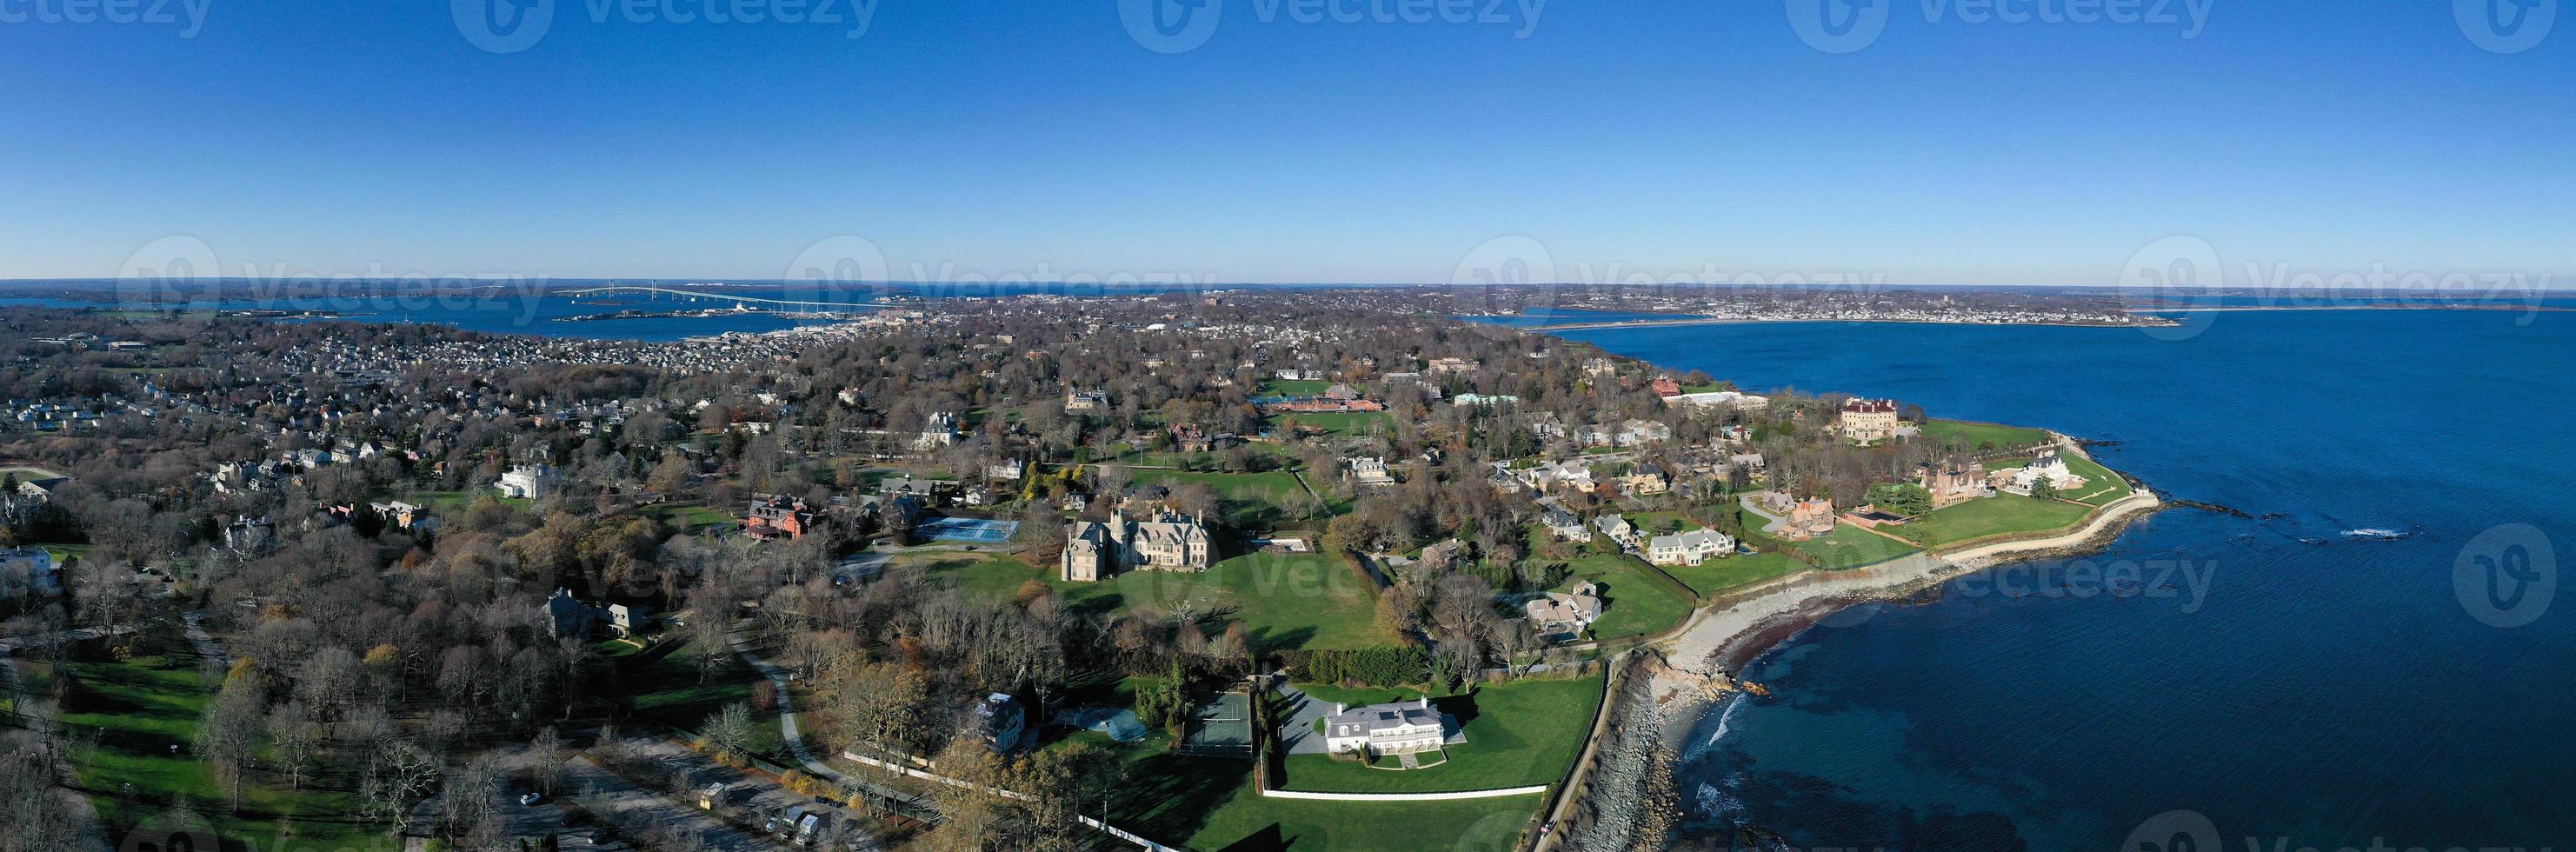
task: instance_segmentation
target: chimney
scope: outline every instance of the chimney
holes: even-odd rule
[[[1337,703],[1335,705],[1336,710],[1335,713],[1338,716],[1348,712],[1347,704]]]
[[[1419,708],[1428,710],[1428,702],[1427,693],[1421,697],[1419,701]]]

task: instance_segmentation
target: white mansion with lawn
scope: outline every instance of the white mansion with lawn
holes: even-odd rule
[[[1336,713],[1326,719],[1326,748],[1332,754],[1359,754],[1363,757],[1408,754],[1442,749],[1445,737],[1442,713],[1430,707],[1425,696],[1414,703],[1392,703],[1353,708],[1337,704]]]

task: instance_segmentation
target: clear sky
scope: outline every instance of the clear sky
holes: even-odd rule
[[[2038,16],[2100,9],[2102,0],[2004,0],[2014,24],[1961,0],[1876,0],[1847,34],[1817,28],[1817,0],[1554,0],[1336,0],[1227,0],[1190,12],[1165,0],[883,0],[860,30],[851,0],[829,0],[836,23],[709,23],[704,10],[807,11],[815,0],[653,0],[650,7],[567,0],[501,36],[483,14],[515,20],[521,0],[290,2],[127,0],[170,21],[68,21],[99,0],[0,0],[0,279],[111,276],[156,239],[202,239],[228,274],[275,271],[684,278],[779,278],[815,242],[853,235],[882,251],[893,279],[1168,274],[1228,282],[1443,282],[1494,238],[1540,247],[1562,281],[1631,273],[1783,277],[1851,272],[1902,283],[2109,284],[2143,246],[2177,234],[2207,241],[2231,268],[2545,274],[2576,284],[2576,20],[2526,19],[2518,31],[2462,23],[2449,1],[2135,0],[2173,21],[2049,23]]]

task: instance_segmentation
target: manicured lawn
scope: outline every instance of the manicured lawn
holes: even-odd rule
[[[2048,438],[2045,430],[2029,428],[1945,420],[1931,420],[1922,425],[1923,437],[1938,442],[1958,444],[1969,450],[1973,451],[1990,444],[1996,448],[2045,442]]]
[[[1335,383],[1327,380],[1269,380],[1261,383],[1255,395],[1276,396],[1313,396],[1322,394]]]
[[[1265,799],[1246,786],[1205,817],[1204,826],[1182,842],[1191,849],[1233,852],[1428,849],[1500,852],[1513,848],[1521,831],[1534,819],[1543,799],[1538,794],[1478,800],[1381,803]]]
[[[1067,604],[1086,611],[1131,612],[1146,608],[1169,616],[1185,607],[1203,618],[1213,634],[1225,622],[1242,622],[1264,650],[1374,647],[1395,641],[1375,626],[1375,590],[1335,557],[1319,554],[1280,555],[1255,553],[1224,560],[1202,574],[1136,570],[1102,583],[1065,583],[1050,569],[1041,569],[1012,558],[945,559],[928,566],[934,577],[946,578],[964,593],[988,600],[1010,600],[1025,582],[1037,579],[1055,589]]]
[[[652,508],[649,512],[674,530],[690,532],[712,525],[732,524],[740,521],[736,516],[699,504],[667,504]]]
[[[94,545],[84,544],[44,544],[39,546],[48,551],[58,564],[75,557],[85,557],[94,549]]]
[[[46,479],[63,478],[67,475],[48,469],[25,466],[14,466],[10,467],[0,467],[0,476],[13,476],[20,482]]]
[[[1291,419],[1303,426],[1322,429],[1333,435],[1365,435],[1382,425],[1391,423],[1391,417],[1383,412],[1326,412],[1287,414],[1274,419],[1282,423]]]
[[[2042,500],[2010,494],[2000,494],[1994,497],[1978,499],[1933,511],[1894,531],[1902,535],[1937,546],[1994,535],[2052,531],[2076,524],[2092,511],[2085,506],[2052,500]]]
[[[1818,567],[1828,570],[1836,570],[1866,566],[1905,555],[1918,549],[1847,524],[1838,526],[1833,533],[1825,537],[1798,543],[1794,546],[1801,552],[1814,559]]]
[[[1204,485],[1215,491],[1224,501],[1224,518],[1216,519],[1225,525],[1241,529],[1264,529],[1287,520],[1282,509],[1293,497],[1305,493],[1294,476],[1284,471],[1252,473],[1191,472],[1156,470],[1134,471],[1133,480],[1137,485],[1158,485],[1171,488],[1192,484]]]
[[[1486,790],[1557,783],[1580,750],[1602,696],[1603,678],[1596,676],[1577,680],[1531,680],[1486,685],[1471,695],[1432,699],[1433,706],[1458,718],[1467,742],[1445,749],[1450,762],[1436,768],[1408,771],[1374,770],[1357,762],[1324,755],[1289,755],[1282,789],[1333,792],[1438,792]]]
[[[1670,566],[1663,569],[1702,595],[1713,595],[1735,587],[1788,574],[1804,567],[1785,555],[1778,553],[1760,553],[1710,560],[1699,566]]]
[[[1653,568],[1626,556],[1587,555],[1571,562],[1572,575],[1556,591],[1569,591],[1585,580],[1600,583],[1606,606],[1593,628],[1593,635],[1601,640],[1656,633],[1672,628],[1688,616],[1696,602],[1679,596],[1668,586],[1648,576]]]
[[[404,501],[442,511],[461,511],[483,496],[491,496],[499,499],[502,504],[519,511],[526,511],[534,505],[534,501],[526,498],[509,498],[499,497],[499,491],[485,489],[461,491],[422,491],[409,493],[400,498]]]
[[[76,770],[82,786],[102,792],[90,796],[112,834],[162,812],[175,797],[185,796],[210,820],[228,849],[279,847],[282,823],[293,831],[292,844],[300,848],[373,848],[382,844],[390,828],[356,822],[355,779],[328,765],[319,767],[299,792],[271,772],[259,771],[244,785],[241,813],[229,813],[229,789],[217,783],[208,767],[194,759],[194,739],[213,685],[199,674],[196,657],[182,650],[118,662],[108,660],[93,644],[84,643],[70,668],[84,684],[61,720],[67,729],[99,732],[99,747],[81,758]],[[132,783],[135,793],[131,806],[119,805],[119,790]]]
[[[2124,479],[2090,459],[2070,454],[2064,457],[2069,469],[2077,475],[2087,479],[2087,483],[2081,488],[2069,490],[2061,496],[2098,507],[2129,496],[2133,491]]]

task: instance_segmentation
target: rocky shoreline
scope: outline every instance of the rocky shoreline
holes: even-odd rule
[[[1585,801],[1617,804],[1586,806],[1588,816],[1562,839],[1573,848],[1657,848],[1678,840],[1679,800],[1672,773],[1691,734],[1708,711],[1741,691],[1762,689],[1735,679],[1746,664],[1824,619],[1853,606],[1881,602],[1929,600],[1947,581],[2003,565],[2034,560],[2074,558],[2098,553],[2132,524],[2172,506],[2141,486],[2133,496],[2111,504],[2078,531],[2047,538],[1972,547],[1947,556],[1923,555],[1815,583],[1785,584],[1756,597],[1699,616],[1673,642],[1670,658],[1643,652],[1632,657],[1632,686],[1613,698],[1614,731],[1600,747],[1600,762],[1578,795]],[[2073,440],[2057,435],[2062,446],[2082,453]]]

